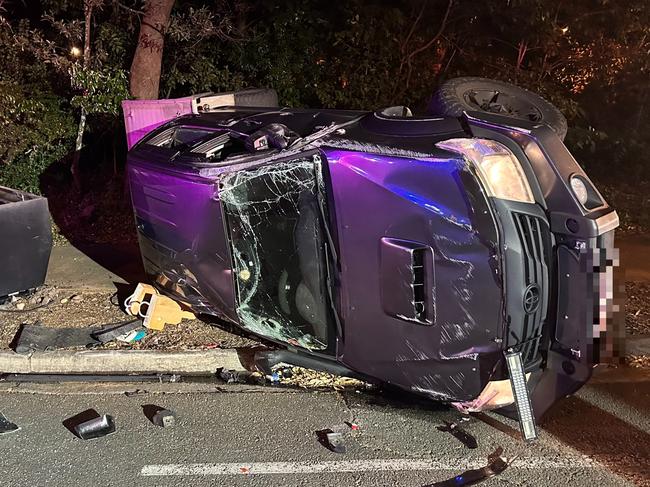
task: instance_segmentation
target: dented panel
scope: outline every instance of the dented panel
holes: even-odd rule
[[[489,373],[499,349],[498,341],[502,325],[502,297],[500,281],[493,271],[492,261],[497,247],[495,226],[486,201],[463,159],[423,158],[416,159],[329,149],[326,153],[331,175],[338,228],[341,270],[341,318],[346,329],[340,359],[352,368],[369,371],[372,375],[437,399],[476,397],[481,389],[481,375]],[[382,304],[382,288],[410,284],[410,273],[382,272],[381,257],[382,241],[385,237],[406,240],[412,245],[431,249],[435,283],[431,282],[426,305],[436,312],[431,326],[387,311]],[[479,354],[495,354],[487,364],[478,359]]]
[[[132,157],[129,162],[129,182],[140,246],[145,270],[158,285],[169,293],[192,305],[197,313],[212,314],[236,323],[234,288],[231,259],[224,230],[221,207],[214,181],[199,177],[191,171],[172,170]]]

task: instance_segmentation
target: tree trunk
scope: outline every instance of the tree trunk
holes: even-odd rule
[[[74,154],[71,166],[71,171],[76,189],[81,191],[81,181],[79,167],[80,157],[83,144],[83,137],[85,130],[87,113],[82,106],[79,122]],[[94,3],[90,1],[84,1],[85,27],[84,39],[83,62],[84,70],[90,66],[91,56],[91,26]]]
[[[137,99],[158,99],[164,41],[164,34],[169,22],[170,15],[175,0],[148,0],[145,5],[138,42],[130,70],[130,87],[131,95]]]

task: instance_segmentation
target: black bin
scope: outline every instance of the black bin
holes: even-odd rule
[[[8,295],[38,287],[44,283],[52,246],[52,237],[47,198],[0,186],[0,300]]]

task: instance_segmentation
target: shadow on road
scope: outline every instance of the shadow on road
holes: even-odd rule
[[[144,270],[140,253],[137,243],[102,243],[76,242],[72,245],[92,260],[130,284],[135,284],[146,280],[146,276]]]
[[[621,419],[573,395],[561,401],[548,412],[542,424],[544,429],[567,445],[607,466],[613,472],[640,486],[650,486],[650,472],[647,467],[650,463],[650,434],[633,426]]]

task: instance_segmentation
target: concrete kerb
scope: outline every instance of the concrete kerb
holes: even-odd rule
[[[144,350],[95,350],[36,352],[24,355],[9,351],[0,351],[0,373],[17,374],[77,374],[100,375],[173,374],[198,375],[211,375],[221,368],[239,370],[245,369],[244,364],[250,360],[244,349],[239,351],[235,349],[216,349],[210,350],[166,351]],[[628,337],[625,348],[627,355],[650,355],[650,335]]]
[[[29,374],[87,374],[94,375],[113,374],[117,375],[158,374],[211,375],[221,368],[243,370],[237,351],[233,349],[218,349],[216,350],[168,351],[134,350],[109,350],[36,352],[28,355],[24,355],[9,351],[0,352],[0,373]]]

